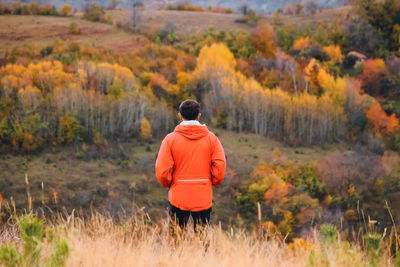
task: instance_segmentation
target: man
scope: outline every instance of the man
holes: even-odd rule
[[[180,104],[178,116],[183,120],[175,129],[174,131],[166,136],[161,145],[156,162],[156,175],[158,180],[162,186],[169,189],[170,215],[172,219],[176,220],[180,227],[184,227],[187,223],[190,216],[192,216],[194,223],[194,229],[198,223],[203,225],[209,223],[212,209],[212,185],[217,186],[221,184],[224,178],[226,166],[225,154],[222,145],[216,136],[208,130],[207,126],[199,123],[200,113],[200,104],[194,100],[186,100]]]

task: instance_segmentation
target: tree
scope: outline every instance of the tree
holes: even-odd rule
[[[105,17],[105,13],[103,8],[95,3],[90,3],[85,9],[84,18],[91,21],[95,21],[99,22],[100,21],[104,21]]]
[[[142,19],[141,14],[141,9],[143,6],[143,2],[140,0],[132,0],[132,27],[135,29],[137,25],[140,21]]]
[[[387,116],[386,112],[384,111],[378,103],[374,103],[374,105],[373,103],[368,111],[367,110],[366,116],[374,132],[377,136],[380,136],[392,134],[400,130],[399,125],[399,120],[394,113],[390,116]]]
[[[247,1],[248,0],[242,0],[240,4],[239,5],[239,14],[240,12],[243,16],[247,15],[247,14],[249,11],[249,7]]]
[[[147,118],[145,117],[144,117],[141,122],[140,135],[143,140],[146,140],[152,137],[152,133],[151,126]]]
[[[302,94],[297,97],[279,89],[272,90],[263,88],[255,79],[249,79],[235,69],[236,63],[232,53],[222,44],[215,44],[202,49],[197,60],[198,64],[192,75],[198,84],[192,87],[199,89],[199,97],[203,97],[204,107],[203,115],[207,118],[212,119],[214,124],[219,125],[231,130],[241,131],[248,130],[265,136],[276,137],[289,143],[305,143],[310,144],[321,141],[334,140],[343,136],[344,130],[344,118],[343,107],[339,106],[328,96],[319,97],[311,95]],[[318,70],[315,75],[318,84]]]
[[[68,4],[64,4],[61,10],[60,9],[60,14],[63,16],[69,16],[71,13],[71,9],[72,9],[71,5]]]
[[[400,3],[396,0],[386,0],[382,1],[364,0],[356,0],[354,7],[356,13],[370,25],[375,29],[377,34],[382,37],[382,41],[379,45],[386,50],[391,51],[397,52],[400,47],[398,41],[398,37],[396,33],[396,25],[400,25]]]
[[[334,77],[329,74],[322,68],[320,68],[318,74],[318,82],[323,91],[322,93],[323,93],[331,99],[332,99],[335,104],[339,107],[343,107],[345,100],[345,89],[346,85],[344,79],[339,77],[335,79]]]
[[[307,1],[306,8],[311,14],[315,14],[319,8],[319,6],[315,0],[312,0],[308,2]]]
[[[263,56],[267,58],[271,58],[275,57],[275,49],[272,32],[267,26],[259,26],[252,32],[251,37],[252,43],[256,50]]]
[[[116,8],[118,4],[118,0],[110,0],[110,2],[108,8],[108,9],[112,10]]]
[[[289,4],[291,3],[287,4],[283,12],[284,15],[292,15],[293,13],[293,8],[291,4]]]
[[[293,46],[295,34],[295,30],[293,26],[290,22],[289,22],[284,25],[284,26],[279,28],[276,32],[277,38],[277,42],[278,46],[282,48],[286,51],[289,51],[292,46]]]
[[[386,87],[388,82],[387,77],[387,70],[385,62],[381,59],[368,59],[364,64],[364,68],[362,74],[359,75],[359,79],[361,80],[362,84],[362,89],[367,93],[373,96],[383,96],[386,92]]]
[[[295,40],[292,47],[292,50],[303,50],[311,46],[312,42],[309,37],[302,37],[300,38]]]
[[[349,196],[355,190],[358,194],[364,190],[370,190],[378,177],[385,177],[385,171],[383,167],[381,157],[373,153],[366,151],[362,151],[358,152],[354,151],[345,151],[343,152],[334,152],[324,157],[318,161],[317,168],[317,172],[322,181],[328,186],[330,192],[334,192],[344,197]]]
[[[70,115],[64,115],[59,119],[58,136],[57,135],[58,141],[62,144],[69,144],[74,142],[81,141],[84,129],[79,123],[76,119],[76,118]]]
[[[344,56],[342,54],[340,46],[334,45],[330,45],[323,48],[324,52],[327,54],[330,59],[330,63],[333,64],[341,64],[343,60]]]
[[[296,15],[300,15],[303,9],[303,5],[301,3],[297,3],[295,7],[295,11]]]

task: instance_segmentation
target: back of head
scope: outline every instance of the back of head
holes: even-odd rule
[[[179,107],[179,112],[185,120],[195,120],[197,119],[200,112],[200,105],[196,100],[192,100],[190,99],[182,102]]]

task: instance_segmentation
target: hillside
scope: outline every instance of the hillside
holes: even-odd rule
[[[73,41],[82,44],[92,44],[97,48],[112,49],[116,51],[128,51],[134,48],[144,46],[149,43],[142,35],[136,35],[117,28],[107,24],[93,22],[82,19],[82,13],[78,13],[71,17],[22,16],[0,16],[0,23],[2,26],[0,29],[0,55],[11,47],[25,43],[41,46],[47,45],[53,42],[55,38],[64,41]],[[185,38],[205,30],[210,27],[214,27],[216,31],[231,31],[240,30],[249,31],[254,30],[254,26],[235,22],[242,15],[232,14],[221,14],[205,12],[175,11],[163,10],[156,10],[152,11],[144,11],[142,20],[137,27],[140,31],[146,33],[154,28],[158,29],[167,25],[175,28],[178,36]],[[274,20],[273,16],[266,16],[262,18],[275,27],[279,28],[289,22],[297,26],[317,25],[317,22],[329,22],[336,19],[340,20],[351,10],[347,7],[333,9],[327,9],[312,15],[304,15],[282,16],[280,25],[274,25]],[[114,21],[128,22],[131,14],[130,10],[114,10],[106,12],[112,15]],[[69,25],[74,22],[78,24],[81,31],[80,35],[71,34],[69,30]]]
[[[40,208],[44,204],[54,208],[66,206],[68,210],[92,207],[110,212],[116,215],[124,211],[130,213],[137,208],[142,208],[151,215],[153,219],[159,219],[163,217],[163,211],[167,205],[166,192],[157,182],[154,171],[155,160],[160,144],[160,139],[151,144],[129,143],[114,144],[99,158],[94,158],[90,156],[93,147],[88,148],[88,156],[81,159],[76,157],[76,150],[72,148],[58,149],[31,156],[22,156],[2,155],[0,169],[0,192],[6,198],[14,197],[17,207],[26,207],[27,202],[25,186],[25,174],[28,174],[35,208]],[[304,164],[309,163],[343,148],[339,146],[328,146],[324,148],[315,147],[311,148],[285,146],[276,141],[248,133],[239,134],[224,130],[215,129],[226,151],[231,178],[240,179],[245,179],[260,162],[271,162],[274,150],[279,149],[288,161]],[[215,190],[215,218],[227,222],[235,218],[236,212],[229,213],[230,205],[224,190],[231,181],[227,180],[220,187]],[[54,193],[58,198],[58,203],[54,202]],[[42,192],[42,182],[44,187]]]
[[[84,20],[79,17],[69,17],[65,18],[40,16],[0,16],[0,50],[0,55],[12,47],[17,45],[26,44],[40,46],[45,46],[51,43],[56,39],[63,41],[72,41],[83,44],[93,44],[96,48],[111,49],[118,51],[127,51],[135,47],[143,46],[149,42],[146,39],[124,31],[117,29],[111,25],[97,23]],[[70,33],[69,26],[73,22],[78,23],[81,31],[81,35],[74,35]]]

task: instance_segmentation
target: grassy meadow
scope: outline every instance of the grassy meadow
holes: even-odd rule
[[[398,257],[393,261],[385,242],[370,237],[351,243],[344,241],[333,225],[322,225],[321,232],[316,229],[308,239],[296,239],[289,243],[273,229],[266,227],[260,227],[250,233],[239,229],[222,230],[219,226],[208,227],[194,232],[192,227],[183,232],[178,228],[174,228],[165,221],[153,223],[145,213],[139,213],[135,216],[122,219],[117,223],[109,217],[94,213],[87,219],[76,217],[72,213],[58,216],[49,222],[40,221],[28,215],[17,219],[17,223],[3,230],[0,241],[8,245],[0,247],[0,259],[5,266],[19,265],[24,266],[130,266],[199,266],[211,266],[350,266],[398,266]],[[173,228],[175,233],[170,235]]]

